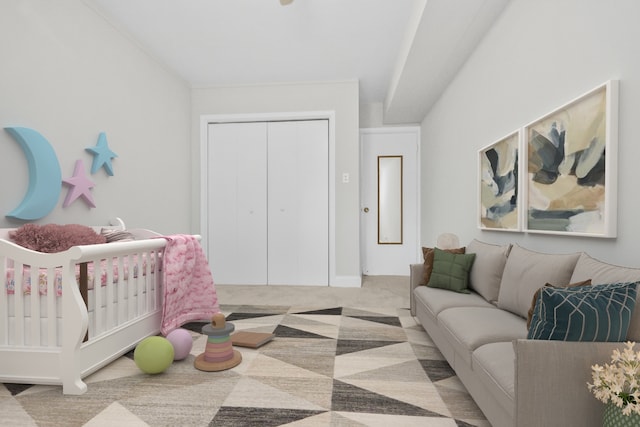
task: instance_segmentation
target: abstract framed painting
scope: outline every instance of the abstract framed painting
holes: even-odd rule
[[[521,137],[521,131],[516,131],[479,150],[479,221],[478,225],[480,229],[502,231],[522,231],[520,192],[519,149]]]
[[[610,238],[616,237],[617,175],[617,127],[618,105],[618,81],[612,79],[528,125],[524,129],[526,161],[526,214],[525,227],[527,232]]]

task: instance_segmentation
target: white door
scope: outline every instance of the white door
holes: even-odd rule
[[[317,285],[329,286],[328,223],[329,219],[328,202],[329,187],[328,164],[329,159],[328,144],[328,120],[312,120],[308,121],[270,122],[268,128],[268,284]]]
[[[267,123],[224,123],[209,125],[208,174],[208,187],[209,191],[208,204],[208,250],[209,260],[216,283],[225,284],[266,284],[267,270],[267,162]]]
[[[397,128],[361,129],[360,136],[361,165],[361,258],[363,275],[409,275],[409,264],[420,261],[419,233],[418,220],[419,216],[418,173],[420,136],[418,127]]]
[[[240,123],[209,124],[208,177],[208,252],[214,278],[218,284],[270,284],[329,285],[328,152],[328,120],[310,120],[306,121]]]

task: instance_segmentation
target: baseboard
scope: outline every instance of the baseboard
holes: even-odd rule
[[[362,278],[359,276],[336,276],[330,285],[332,287],[355,288],[360,288],[362,285]]]

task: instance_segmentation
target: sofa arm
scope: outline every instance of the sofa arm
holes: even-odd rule
[[[604,406],[587,388],[587,383],[592,381],[591,365],[610,363],[613,348],[623,349],[625,343],[609,343],[573,342],[519,339],[515,341],[515,409],[516,427],[541,426],[601,426]]]
[[[412,316],[416,316],[416,306],[415,297],[413,292],[415,288],[421,284],[424,274],[423,269],[424,265],[422,263],[418,264],[410,264],[410,287],[409,291],[410,295],[410,312]]]

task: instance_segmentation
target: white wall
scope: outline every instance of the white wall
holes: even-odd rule
[[[618,0],[611,2],[596,0],[513,0],[422,123],[422,245],[432,245],[440,232],[456,232],[464,243],[474,238],[494,242],[515,242],[532,249],[557,252],[585,251],[600,259],[624,265],[640,266],[640,222],[637,218],[640,207],[637,186],[638,162],[640,158],[640,132],[636,117],[640,112],[640,57],[638,53],[640,3],[636,0]],[[609,79],[620,79],[619,121],[618,200],[618,237],[614,239],[585,238],[485,231],[477,230],[477,150],[551,111]]]
[[[92,192],[97,208],[91,209],[80,198],[65,209],[61,206],[69,188],[64,184],[57,207],[38,223],[67,223],[102,224],[114,216],[121,216],[129,226],[152,228],[164,233],[189,232],[191,227],[190,161],[190,92],[187,85],[144,53],[80,0],[2,0],[0,7],[0,127],[21,126],[35,129],[47,138],[57,152],[63,179],[71,177],[76,159],[82,159],[89,177],[96,184]],[[19,146],[4,130],[0,130],[0,227],[10,227],[22,224],[4,217],[21,202],[28,185],[27,161]],[[93,158],[84,148],[95,146],[100,132],[106,132],[109,147],[119,155],[112,162],[115,176],[108,177],[103,168],[93,176],[89,172]]]
[[[359,126],[361,129],[368,128],[395,127],[416,126],[420,123],[407,121],[402,123],[399,121],[393,124],[388,124],[384,122],[384,106],[383,102],[378,102],[368,104],[364,103],[359,106],[360,113],[359,114]]]
[[[377,103],[365,104],[360,104],[359,109],[359,128],[375,128],[384,126],[383,119],[384,105],[381,101]]]
[[[335,197],[335,270],[338,280],[349,286],[360,279],[359,244],[359,187],[358,84],[357,80],[340,82],[256,85],[226,87],[198,88],[192,90],[192,178],[192,200],[199,200],[201,172],[200,167],[200,117],[208,115],[282,113],[313,111],[335,111],[335,178],[336,182]],[[200,203],[194,203],[192,223],[200,224]],[[349,183],[342,183],[341,177],[343,172],[348,172],[351,178]]]

